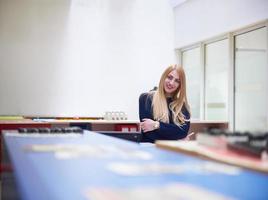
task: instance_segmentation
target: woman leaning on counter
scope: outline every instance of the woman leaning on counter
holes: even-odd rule
[[[150,92],[141,94],[139,100],[139,116],[141,123],[140,122],[143,137],[142,142],[154,142],[157,140],[174,140],[181,139],[186,137],[190,126],[190,110],[186,94],[186,79],[184,69],[180,66],[176,65],[172,65],[167,68],[163,73],[160,80],[158,87],[155,91],[150,91]]]

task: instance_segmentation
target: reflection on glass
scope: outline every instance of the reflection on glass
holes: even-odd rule
[[[229,63],[228,50],[228,39],[223,40],[208,44],[205,47],[205,119],[210,120],[228,120],[228,67]]]
[[[202,71],[200,61],[200,48],[198,47],[199,48],[194,48],[183,52],[182,55],[182,60],[183,66],[185,70],[187,81],[187,93],[188,99],[191,109],[192,118],[195,119],[200,119],[200,96],[201,86],[202,76],[201,78]]]
[[[235,129],[243,131],[263,131],[268,129],[267,117],[268,107],[268,77],[267,54],[267,29],[268,28],[264,27],[259,29],[239,35],[235,37],[235,89],[236,87],[235,96]]]

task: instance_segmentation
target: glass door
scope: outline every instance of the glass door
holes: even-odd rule
[[[185,70],[186,75],[186,79],[187,95],[191,110],[191,118],[194,119],[202,119],[201,114],[201,106],[200,108],[201,102],[200,103],[201,99],[202,82],[203,78],[202,77],[202,70],[200,62],[200,47],[197,47],[192,49],[186,50],[182,52],[182,64]]]
[[[267,54],[267,27],[263,27],[258,29],[257,29],[244,33],[235,36],[235,78],[234,76],[235,90],[234,115],[235,121],[234,126],[235,130],[240,131],[263,131],[268,129],[268,77]]]
[[[210,43],[205,45],[205,120],[219,120],[228,121],[228,78],[229,56],[229,44],[227,39],[225,39]]]

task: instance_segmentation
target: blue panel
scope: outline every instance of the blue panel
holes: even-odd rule
[[[173,183],[183,183],[193,185],[229,197],[236,199],[268,199],[268,175],[238,168],[239,173],[235,174],[229,173],[221,173],[220,170],[206,170],[206,166],[217,164],[181,154],[155,148],[154,146],[148,147],[138,144],[99,134],[93,132],[85,131],[85,134],[80,137],[18,137],[4,134],[4,138],[6,142],[9,154],[15,170],[15,174],[19,189],[22,199],[32,200],[41,199],[47,200],[60,199],[66,200],[70,199],[74,200],[87,199],[83,192],[88,188],[104,187],[113,188],[156,187],[161,187]],[[26,149],[33,144],[53,145],[62,144],[68,145],[72,144],[92,146],[104,149],[102,156],[93,156],[86,153],[82,156],[69,158],[62,155],[61,159],[57,158],[53,152],[37,152]],[[165,173],[147,173],[134,176],[130,176],[117,173],[109,168],[111,165],[120,163],[131,165],[131,164],[140,166],[153,164],[174,166],[180,166],[183,170],[179,173],[170,171]],[[111,147],[110,154],[104,151]],[[141,159],[147,155],[152,155],[147,159]],[[140,150],[145,154],[139,155]],[[223,165],[218,164],[220,168]]]

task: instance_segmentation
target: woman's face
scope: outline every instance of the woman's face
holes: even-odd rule
[[[178,88],[180,84],[180,81],[179,76],[176,70],[172,70],[167,76],[164,82],[164,90],[167,96],[172,96],[173,94]]]

